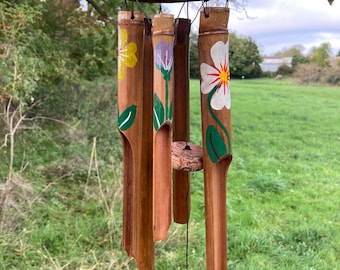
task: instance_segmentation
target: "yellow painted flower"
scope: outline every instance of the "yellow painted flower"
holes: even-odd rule
[[[128,37],[127,33],[125,29],[122,29],[119,31],[118,38],[118,79],[120,80],[124,79],[126,72],[126,67],[132,68],[136,65],[137,61],[136,53],[137,49],[137,45],[133,42],[127,43]]]

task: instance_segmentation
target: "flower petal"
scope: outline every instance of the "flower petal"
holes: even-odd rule
[[[229,84],[226,90],[226,93],[224,93],[223,89],[219,88],[214,94],[211,100],[211,105],[214,110],[219,110],[223,109],[224,105],[227,109],[230,109],[231,105],[230,97],[230,93]]]
[[[135,66],[137,62],[137,58],[135,54],[137,50],[137,47],[136,43],[132,42],[130,42],[126,47],[127,52],[126,53],[126,58],[124,62],[127,67],[133,67]]]
[[[214,44],[211,49],[211,56],[215,67],[219,67],[218,68],[222,65],[228,65],[229,59],[229,39],[226,44],[221,41],[219,41]]]
[[[219,71],[213,67],[205,63],[202,63],[200,67],[200,71],[202,79],[201,84],[201,91],[203,94],[207,94],[208,93],[218,84],[219,84]]]
[[[173,62],[173,42],[169,43],[169,44],[164,41],[160,41],[156,44],[154,52],[154,58],[156,63],[156,67],[160,70],[164,70],[164,71],[168,72],[171,70]]]
[[[119,31],[118,44],[118,48],[122,49],[126,43],[128,38],[128,37],[126,29],[122,29]]]
[[[123,62],[122,64],[122,61],[118,60],[118,79],[120,80],[124,79],[126,71],[126,68]]]

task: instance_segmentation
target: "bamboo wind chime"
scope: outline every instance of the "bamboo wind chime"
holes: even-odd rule
[[[154,242],[166,239],[173,215],[174,222],[188,224],[190,213],[190,172],[204,169],[205,210],[206,222],[206,253],[207,269],[222,270],[227,268],[226,174],[231,161],[231,119],[229,82],[230,78],[228,58],[229,46],[227,29],[229,14],[229,8],[211,8],[203,8],[200,13],[199,42],[199,52],[201,83],[202,148],[189,142],[189,37],[191,23],[189,19],[175,18],[170,14],[160,14],[153,16],[152,20],[146,19],[141,11],[118,11],[118,127],[122,138],[123,156],[123,223],[122,244],[128,255],[134,257],[138,269],[154,269],[155,246]],[[143,2],[160,2],[158,1],[146,0]],[[179,2],[174,0],[161,2]]]

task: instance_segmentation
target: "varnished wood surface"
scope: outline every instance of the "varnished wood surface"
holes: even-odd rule
[[[189,19],[179,18],[175,20],[175,31],[174,62],[174,91],[173,100],[174,104],[173,127],[173,141],[190,141],[190,126],[189,99],[190,101],[189,84],[190,75],[189,68],[189,40],[191,22]],[[173,218],[176,223],[184,224],[188,222],[190,215],[191,204],[190,187],[190,173],[185,170],[173,170]]]
[[[206,241],[206,259],[207,263],[206,270],[227,270],[227,232],[226,197],[227,171],[231,162],[231,155],[229,154],[219,158],[215,163],[210,159],[208,154],[206,132],[208,127],[211,126],[218,132],[220,137],[225,139],[224,133],[209,111],[208,106],[208,94],[201,93],[202,136],[204,178],[205,200]],[[204,63],[214,67],[214,64],[211,55],[211,48],[216,42],[221,41],[226,43],[228,39],[228,30],[227,30],[229,15],[229,8],[211,8],[200,11],[199,39],[198,40],[200,64]],[[215,117],[225,126],[231,137],[231,112],[224,107],[220,110],[214,110]]]
[[[157,131],[154,127],[153,138],[153,237],[154,241],[163,240],[166,238],[171,222],[172,212],[171,201],[172,179],[171,156],[172,128],[172,120],[165,117],[165,120]],[[154,50],[159,42],[165,42],[166,44],[170,44],[174,42],[174,16],[170,14],[158,14],[153,17],[152,22],[152,39]],[[160,100],[164,108],[170,104],[172,100],[173,84],[173,72],[172,72],[168,86],[168,93],[166,93],[166,89],[164,75],[156,66],[157,59],[154,59],[153,85],[154,93]],[[168,58],[163,61],[170,60],[170,55],[167,55]]]
[[[189,142],[181,141],[177,141],[172,143],[172,168],[176,170],[190,172],[198,171],[203,169],[203,157],[202,148],[199,146]]]
[[[153,97],[150,88],[152,85],[152,75],[143,73],[148,71],[144,64],[144,59],[151,57],[152,61],[152,52],[151,36],[149,33],[149,43],[148,37],[145,33],[143,13],[138,12],[134,12],[135,19],[131,20],[131,12],[127,11],[119,11],[118,16],[119,31],[126,31],[127,37],[124,44],[120,44],[124,49],[130,44],[134,43],[137,49],[135,53],[137,60],[136,64],[132,67],[125,67],[125,76],[118,80],[118,109],[120,114],[125,110],[131,106],[135,106],[136,110],[135,119],[129,128],[120,130],[123,147],[123,161],[124,165],[123,172],[123,223],[122,244],[128,254],[134,258],[139,269],[154,269],[154,247],[152,225],[152,157],[152,143],[148,143],[152,137],[152,122],[148,119],[152,118],[152,109],[146,110],[143,107],[150,107],[150,104],[144,103],[144,99]],[[152,63],[148,65],[152,68]]]

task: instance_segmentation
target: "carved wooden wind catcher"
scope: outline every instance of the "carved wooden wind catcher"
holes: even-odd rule
[[[227,241],[226,184],[227,171],[231,161],[231,130],[229,52],[228,29],[229,7],[205,7],[200,11],[199,34],[198,40],[201,81],[200,85],[202,128],[202,147],[189,143],[189,39],[191,20],[184,18],[176,18],[171,14],[157,14],[150,20],[144,17],[143,12],[133,11],[118,11],[118,32],[119,38],[118,59],[118,126],[122,139],[124,171],[123,208],[123,225],[122,244],[127,253],[135,259],[138,269],[154,269],[155,242],[166,239],[172,218],[177,223],[188,224],[190,213],[190,172],[204,169],[204,179],[206,230],[206,260],[207,269],[222,270],[227,268]],[[181,2],[174,0],[157,1],[149,0],[139,0],[139,2]]]

